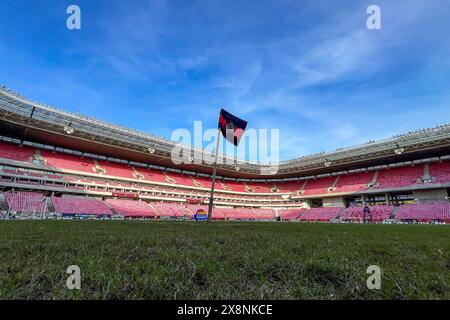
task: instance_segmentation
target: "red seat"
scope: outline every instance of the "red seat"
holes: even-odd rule
[[[429,166],[429,172],[433,183],[450,183],[450,161],[445,161],[447,162],[437,163],[431,163]]]
[[[387,169],[379,171],[377,182],[377,188],[381,189],[388,188],[405,187],[412,186],[418,183],[418,179],[420,179],[423,175],[424,169],[423,165],[419,165],[421,166],[395,168]]]
[[[133,173],[133,171],[131,167],[125,164],[116,163],[112,162],[100,161],[99,159],[98,163],[101,168],[105,170],[104,174],[112,176],[134,179],[135,178],[132,173]]]
[[[41,152],[42,157],[46,160],[47,165],[52,167],[56,169],[63,169],[91,173],[95,173],[94,169],[93,171],[94,164],[93,160],[89,158],[83,158],[78,156],[65,154],[56,152],[54,153],[43,150]]]
[[[321,208],[312,208],[308,210],[304,211],[304,212],[299,218],[299,220],[310,221],[329,221],[336,218],[339,213],[344,209],[340,207],[323,207]]]
[[[158,214],[149,204],[144,201],[131,200],[125,199],[107,199],[106,201],[111,208],[119,214],[128,217],[156,217]]]
[[[279,213],[281,217],[282,220],[294,220],[298,218],[306,209],[302,209],[304,208],[300,209],[290,210],[283,210],[279,211]]]
[[[354,173],[340,176],[336,188],[333,192],[354,192],[363,190],[368,189],[368,185],[371,181],[374,174],[373,172],[364,172],[360,173]]]
[[[372,216],[372,221],[380,222],[389,218],[393,210],[393,206],[369,206],[370,212]],[[354,220],[363,221],[364,219],[363,207],[352,206],[346,209],[343,213],[340,218],[342,220]]]
[[[308,180],[304,188],[304,192],[303,193],[304,195],[319,194],[324,194],[328,192],[328,188],[331,187],[334,182],[336,178],[337,177],[327,177],[323,178],[320,178],[316,180]]]
[[[11,160],[26,162],[30,162],[32,159],[35,152],[34,148],[27,147],[25,146],[21,147],[15,144],[11,144],[2,142],[0,142],[0,158],[3,158]]]
[[[102,215],[111,215],[110,209],[102,201],[95,198],[85,197],[80,197],[64,196],[62,197],[53,197],[52,199],[56,212],[64,214],[79,214]]]
[[[40,214],[42,213],[46,213],[48,210],[46,199],[44,195],[38,193],[28,192],[6,192],[5,196],[8,206],[10,210],[15,212],[30,213],[36,213]]]
[[[192,216],[193,214],[187,207],[187,206],[177,203],[172,203],[154,202],[156,203],[152,203],[152,205],[156,210],[160,216],[177,217],[188,216]]]
[[[411,220],[424,221],[426,222],[435,220],[450,221],[450,203],[446,202],[434,202],[436,203],[417,204],[413,204],[401,205],[398,209],[396,217],[397,220]]]

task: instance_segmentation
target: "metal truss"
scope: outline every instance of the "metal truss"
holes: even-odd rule
[[[79,114],[69,112],[32,101],[2,86],[0,90],[0,119],[28,128],[33,128],[61,134],[69,134],[75,137],[89,141],[94,141],[131,150],[154,154],[163,157],[170,158],[172,150],[177,143],[160,137],[117,125],[113,125],[97,119]],[[320,153],[278,163],[278,174],[300,172],[308,170],[319,169],[360,161],[431,148],[450,145],[450,124],[407,133],[383,140],[375,141],[347,148],[341,148],[334,151]],[[258,175],[262,172],[262,165],[228,158],[225,164],[218,164],[219,168],[234,170],[238,167],[241,172]],[[203,156],[203,150],[197,149],[192,149],[192,160]]]

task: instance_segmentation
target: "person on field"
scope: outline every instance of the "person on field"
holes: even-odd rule
[[[366,204],[363,210],[363,222],[366,223],[367,219],[368,216],[369,218],[371,223],[371,214],[370,209]]]

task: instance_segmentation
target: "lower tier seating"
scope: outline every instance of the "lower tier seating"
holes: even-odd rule
[[[338,214],[344,209],[340,207],[323,207],[321,208],[312,208],[304,212],[299,218],[299,220],[310,221],[329,221],[336,218]]]
[[[98,198],[65,195],[61,197],[51,197],[56,213],[75,215],[81,215],[86,214],[100,216],[116,213],[126,217],[144,217],[154,218],[158,217],[193,218],[194,214],[201,208],[206,214],[208,210],[208,205],[155,202],[148,203],[144,201],[125,199],[109,199],[102,201]],[[425,222],[440,221],[450,223],[450,203],[445,201],[422,203],[401,205],[396,208],[392,206],[369,206],[373,222],[381,222],[390,218],[392,214],[396,211],[395,220],[400,221],[420,221]],[[307,209],[303,208],[288,210],[280,210],[278,214],[282,220],[318,221],[326,222],[338,218],[342,221],[363,221],[363,207],[353,206],[348,208],[336,207],[324,207]],[[49,212],[45,195],[35,192],[13,192],[9,191],[4,194],[9,211],[15,213],[34,213],[38,214]],[[242,208],[214,207],[212,218],[218,220],[273,220],[275,216],[275,210],[258,208]]]
[[[283,210],[279,211],[280,216],[282,220],[294,220],[298,218],[301,214],[305,212],[306,209],[298,209],[294,210]]]
[[[385,220],[389,218],[393,210],[393,206],[369,206],[371,217],[372,215],[372,220],[376,222],[380,222]],[[350,207],[346,209],[340,217],[341,220],[351,220],[364,221],[364,215],[363,211],[364,207],[359,207],[353,206],[355,207]],[[368,218],[366,215],[366,219]]]
[[[426,221],[441,220],[450,222],[450,203],[446,202],[434,202],[436,203],[416,204],[409,204],[400,206],[396,215],[396,220],[409,220]]]
[[[157,211],[159,216],[176,217],[182,217],[188,215],[188,214],[192,215],[195,213],[191,213],[187,208],[187,207],[181,204],[177,203],[172,203],[154,202],[156,203],[152,203],[152,205],[156,210]]]
[[[56,212],[63,214],[78,214],[101,215],[112,215],[111,211],[105,203],[95,198],[85,197],[80,197],[64,196],[62,197],[53,197],[52,199]]]
[[[106,202],[116,213],[121,215],[125,217],[154,217],[158,216],[158,214],[155,209],[154,209],[148,204],[144,201],[131,200],[125,199],[107,199]]]
[[[142,181],[169,184],[174,186],[163,186],[170,188],[177,186],[186,186],[188,191],[198,187],[211,188],[211,179],[207,177],[196,177],[174,172],[166,172],[155,169],[131,166],[124,163],[108,162],[78,155],[37,149],[25,146],[21,147],[14,144],[0,142],[0,159],[30,162],[35,155],[36,160],[42,160],[46,170],[50,168],[61,173],[45,173],[44,176],[56,179],[70,179],[64,175],[69,171],[73,174],[81,175],[87,173],[94,175],[96,180],[102,176],[115,177],[123,179],[137,179]],[[225,190],[246,193],[246,194],[291,192],[301,195],[316,195],[343,192],[356,192],[369,189],[368,185],[374,177],[375,171],[343,174],[339,178],[335,176],[297,181],[275,182],[266,181],[262,182],[255,181],[247,182],[218,179],[215,186],[217,190]],[[388,169],[383,169],[378,172],[375,189],[387,189],[423,185],[422,179],[426,173],[425,166],[422,164],[411,167],[399,167]],[[429,171],[431,180],[426,183],[450,183],[450,161],[429,163]],[[129,185],[132,181],[121,181],[121,185]],[[42,173],[33,173],[34,177],[41,177]],[[15,174],[20,174],[24,172],[15,170]],[[5,172],[12,169],[4,169]],[[298,191],[303,188],[302,192]]]
[[[30,192],[5,192],[5,198],[10,211],[20,213],[35,213],[39,214],[48,212],[48,209],[46,199],[42,194]]]

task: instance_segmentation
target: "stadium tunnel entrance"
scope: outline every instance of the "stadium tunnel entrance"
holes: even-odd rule
[[[414,196],[412,192],[403,192],[399,193],[392,193],[376,194],[357,196],[346,196],[342,199],[346,208],[353,206],[362,206],[367,205],[371,206],[384,205],[391,205],[398,206],[402,204],[413,203],[415,200]]]

